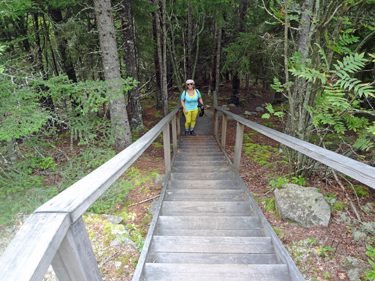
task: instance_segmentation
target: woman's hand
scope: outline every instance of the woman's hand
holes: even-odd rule
[[[185,109],[184,107],[184,111],[187,115],[188,111],[186,108]]]

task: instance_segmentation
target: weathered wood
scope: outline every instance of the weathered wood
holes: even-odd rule
[[[156,263],[147,263],[145,267],[144,278],[143,280],[148,280],[146,281],[154,280],[173,281],[177,280],[182,281],[192,281],[190,280],[199,281],[215,280],[228,281],[247,281],[251,280],[266,281],[284,281],[288,280],[288,269],[286,265],[261,265],[257,264],[251,265],[236,265],[232,264],[228,265],[218,264],[217,265],[213,264],[208,265],[206,264],[199,264],[192,266],[192,264],[178,264]]]
[[[218,128],[219,124],[218,117],[219,113],[218,115],[219,112],[218,111],[214,109],[214,124],[213,122],[214,128],[214,135],[217,139],[218,133]]]
[[[236,230],[232,229],[228,230],[203,230],[187,229],[181,228],[183,229],[164,229],[156,228],[154,235],[167,236],[196,236],[205,237],[209,236],[220,237],[264,237],[264,232],[260,229],[250,230],[252,229],[242,230]]]
[[[211,216],[202,216],[198,217],[192,216],[160,216],[158,223],[157,228],[161,228],[169,230],[174,229],[183,229],[206,230],[254,230],[261,229],[260,224],[258,217],[252,216],[224,216],[218,216],[214,218]]]
[[[209,167],[205,166],[201,165],[203,166],[181,166],[172,168],[172,172],[174,173],[178,172],[183,173],[196,173],[194,174],[204,173],[215,172],[213,173],[223,172],[227,172],[231,171],[230,168],[230,166],[211,166]]]
[[[221,237],[201,237],[179,236],[155,236],[153,238],[153,242],[151,246],[151,251],[170,252],[183,252],[187,253],[192,252],[219,253],[239,253],[258,254],[262,253],[273,254],[274,250],[269,237],[227,237],[224,239]]]
[[[167,201],[184,201],[188,200],[197,201],[244,201],[245,199],[244,194],[242,190],[232,190],[210,189],[168,189],[165,199]]]
[[[237,122],[236,136],[235,145],[234,157],[233,164],[235,170],[239,172],[240,166],[241,155],[243,139],[244,129],[244,125],[239,122]]]
[[[190,162],[184,162],[182,161],[178,162],[174,162],[174,167],[188,167],[188,166],[192,167],[196,166],[201,167],[209,167],[219,166],[226,167],[228,166],[228,162],[224,160],[220,161],[208,161]]]
[[[159,219],[159,216],[161,208],[165,195],[168,183],[170,177],[170,173],[167,173],[166,179],[164,183],[162,191],[159,199],[158,204],[155,210],[152,222],[151,222],[147,235],[143,248],[143,249],[139,258],[136,269],[133,276],[133,280],[140,280],[144,266],[146,262],[147,256],[149,252],[151,246],[152,238],[153,238],[155,229]]]
[[[176,116],[177,116],[176,120],[177,119],[176,121],[177,125],[177,134],[179,140],[180,138],[181,127],[180,122],[180,115],[181,117],[180,112],[180,110],[178,110]]]
[[[217,110],[231,117],[235,120],[248,127],[261,133],[266,136],[279,142],[309,157],[357,180],[365,184],[374,189],[375,189],[375,168],[360,162],[312,144],[298,139],[248,120],[244,118],[223,109],[217,108]]]
[[[163,132],[163,138],[164,154],[165,166],[165,170],[166,172],[170,172],[171,170],[171,161],[170,142],[170,131],[169,124],[165,126]]]
[[[208,264],[277,264],[278,262],[277,258],[275,254],[247,254],[229,253],[231,254],[223,253],[177,253],[151,252],[146,262],[153,263],[175,263]]]
[[[206,180],[203,182],[199,180],[170,180],[169,184],[169,188],[198,188],[200,189],[205,188],[228,189],[238,189],[239,187],[238,182],[234,180]]]
[[[222,131],[221,146],[224,150],[225,149],[226,141],[227,125],[227,117],[224,113],[222,120]]]
[[[42,280],[53,258],[70,226],[70,219],[68,214],[64,213],[34,213],[29,217],[0,257],[0,280],[9,281],[38,281]]]
[[[70,228],[62,242],[52,262],[52,266],[59,280],[60,281],[89,281],[102,280],[95,256],[82,218],[79,218]]]
[[[225,159],[223,155],[219,156],[205,156],[201,158],[197,156],[187,155],[183,156],[178,156],[176,157],[176,161],[199,161],[220,161]]]
[[[176,115],[174,116],[173,116],[172,120],[171,124],[172,122],[172,133],[173,149],[173,153],[175,154],[177,150],[177,144],[178,146],[177,139],[177,119]]]
[[[227,215],[236,216],[243,216],[252,215],[252,212],[248,203],[246,202],[188,202],[180,201],[182,202],[168,201],[164,201],[161,211],[161,215],[176,216],[193,215],[200,216],[223,216]]]
[[[154,127],[141,138],[120,153],[92,172],[38,208],[35,212],[65,212],[69,213],[73,222],[77,220],[87,209],[90,205],[96,201],[138,158],[152,143],[159,135],[169,123],[172,118],[177,112],[180,109],[178,105],[172,112],[165,117]]]
[[[171,179],[174,180],[186,180],[195,179],[203,181],[206,180],[229,180],[234,179],[234,176],[232,172],[221,172],[219,173],[172,173],[171,175]]]

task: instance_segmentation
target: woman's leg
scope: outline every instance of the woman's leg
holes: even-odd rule
[[[188,112],[191,112],[191,122],[190,127],[191,125],[191,130],[193,130],[195,126],[196,122],[196,120],[198,113],[198,108],[196,109]]]
[[[188,130],[190,126],[192,119],[192,111],[188,111],[188,113],[185,113],[184,111],[185,119],[186,119],[185,124],[185,129]]]

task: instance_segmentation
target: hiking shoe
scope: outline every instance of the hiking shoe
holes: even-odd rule
[[[189,136],[189,131],[185,131],[185,136]]]
[[[192,136],[196,136],[195,132],[192,130],[190,132],[191,137]]]

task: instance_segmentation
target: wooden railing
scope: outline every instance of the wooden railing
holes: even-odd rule
[[[315,145],[290,136],[248,120],[244,118],[218,107],[216,92],[214,92],[214,136],[220,144],[223,149],[225,149],[227,125],[227,118],[228,116],[237,121],[236,138],[233,164],[235,169],[239,171],[244,130],[244,126],[248,127],[299,152],[319,162],[359,181],[374,189],[375,189],[375,168],[347,157],[336,153]],[[222,124],[222,132],[221,143],[218,139],[218,116],[219,112],[223,113]]]
[[[177,135],[180,130],[179,115],[180,102],[178,102],[176,108],[140,139],[101,166],[40,207],[31,214],[4,252],[0,258],[0,280],[9,281],[17,281],[42,280],[51,263],[59,281],[93,281],[102,279],[82,217],[83,213],[125,172],[152,143],[158,136],[163,131],[163,138],[165,165],[166,174],[170,172],[171,168],[170,135],[170,129],[169,122],[172,121],[172,132],[173,152],[177,150]]]

